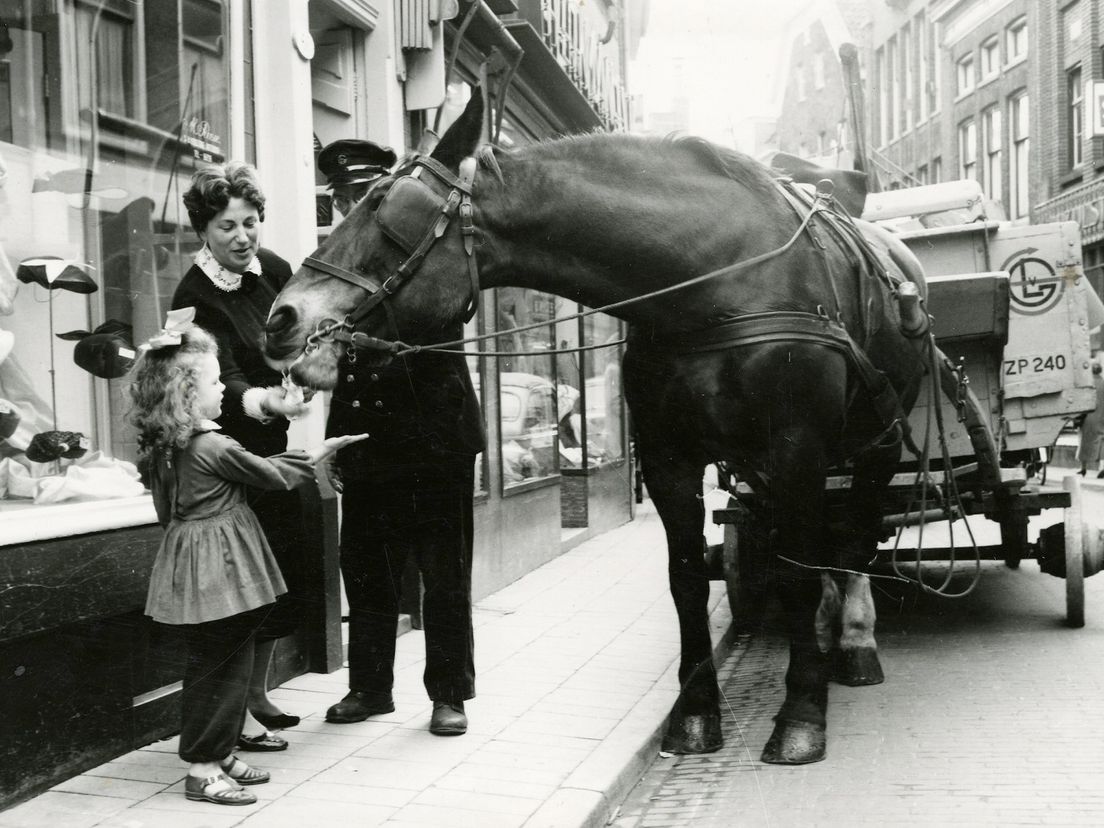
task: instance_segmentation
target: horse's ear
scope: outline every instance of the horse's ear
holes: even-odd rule
[[[473,154],[482,137],[484,106],[483,93],[481,87],[475,87],[461,116],[450,125],[432,152],[431,157],[450,169],[458,170],[460,162],[465,158]]]

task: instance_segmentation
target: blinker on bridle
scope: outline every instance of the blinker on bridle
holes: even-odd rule
[[[471,294],[463,321],[469,321],[478,309],[480,289],[477,264],[474,249],[474,228],[471,190],[476,168],[476,158],[469,156],[460,162],[458,177],[430,156],[416,158],[412,163],[413,171],[407,176],[396,176],[395,183],[405,178],[420,180],[425,187],[432,189],[422,178],[422,172],[427,171],[449,190],[436,215],[406,258],[382,284],[362,271],[351,270],[313,257],[304,258],[303,267],[332,276],[359,287],[368,294],[353,312],[340,321],[319,325],[307,338],[302,357],[314,350],[320,342],[333,341],[345,343],[353,360],[357,349],[396,351],[402,344],[369,336],[355,328],[381,303],[391,317],[386,300],[400,289],[404,283],[418,271],[432,247],[446,232],[453,218],[458,215],[471,285]],[[395,189],[385,196],[379,208],[381,213]],[[401,248],[401,243],[392,239]]]

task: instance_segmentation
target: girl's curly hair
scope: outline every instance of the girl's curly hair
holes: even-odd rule
[[[142,454],[159,454],[186,446],[202,417],[198,404],[198,357],[208,354],[217,356],[218,346],[213,336],[202,329],[194,326],[183,333],[181,345],[145,350],[138,363],[129,389],[131,406],[127,418],[137,430],[139,450]]]
[[[240,198],[257,209],[259,220],[263,222],[265,215],[265,198],[257,181],[255,167],[241,162],[232,162],[223,166],[215,166],[199,169],[192,176],[190,188],[184,193],[183,200],[191,225],[197,234],[205,231],[209,222],[227,207],[232,197]]]

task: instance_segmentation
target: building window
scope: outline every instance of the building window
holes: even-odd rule
[[[1067,71],[1067,149],[1070,169],[1081,165],[1083,158],[1082,150],[1084,127],[1084,104],[1081,67],[1077,66]]]
[[[817,156],[824,156],[828,150],[827,134],[825,130],[818,131],[817,140]]]
[[[1083,32],[1082,2],[1070,4],[1063,12],[1064,29],[1068,43],[1072,44],[1080,38]]]
[[[960,124],[958,131],[958,147],[960,162],[960,178],[977,180],[977,143],[976,124],[972,118]]]
[[[889,92],[889,139],[896,138],[899,133],[901,121],[900,109],[901,105],[900,72],[897,43],[896,38],[892,38],[887,45],[887,85]]]
[[[982,79],[987,80],[996,77],[1000,71],[1000,52],[999,39],[997,36],[993,36],[982,43],[981,49]]]
[[[901,32],[901,69],[900,73],[902,89],[902,119],[901,128],[903,132],[912,129],[914,116],[913,107],[913,83],[914,77],[912,64],[913,50],[913,41],[910,27],[906,25]]]
[[[795,77],[797,100],[803,103],[807,98],[806,79],[804,65],[799,63],[795,69]]]
[[[1029,159],[1030,143],[1029,134],[1029,95],[1022,91],[1010,97],[1009,111],[1011,124],[1010,135],[1011,146],[1010,173],[1011,185],[1010,210],[1012,219],[1029,215],[1029,184],[1030,180]]]
[[[931,76],[930,58],[928,41],[930,34],[924,11],[920,11],[915,17],[913,23],[913,29],[916,34],[916,46],[918,73],[919,95],[919,120],[924,121],[931,112],[931,102],[928,88]]]
[[[927,43],[930,57],[931,75],[931,81],[929,85],[931,112],[936,114],[941,108],[940,94],[941,96],[943,67],[938,46],[940,34],[940,26],[936,23],[929,23]]]
[[[1021,17],[1008,26],[1006,30],[1006,58],[1008,63],[1013,63],[1026,57],[1028,50],[1028,27],[1026,17]]]
[[[824,89],[826,84],[825,77],[825,57],[823,52],[817,52],[814,56],[812,64],[813,80],[814,88],[818,90]]]
[[[975,86],[975,66],[974,55],[971,53],[959,59],[956,65],[956,93],[959,97],[973,90]]]
[[[1002,198],[1002,113],[999,106],[993,106],[983,112],[983,125],[985,154],[984,186],[986,195],[994,201],[1000,202]]]
[[[920,165],[917,169],[916,178],[918,185],[926,185],[930,183],[929,178],[929,169],[928,165]]]
[[[200,245],[180,201],[192,172],[203,163],[224,161],[229,141],[228,5],[210,0],[59,2],[0,3],[11,47],[0,59],[0,151],[9,179],[0,203],[0,344],[10,336],[13,346],[0,363],[0,428],[14,427],[0,445],[0,544],[15,542],[11,529],[37,510],[52,510],[23,539],[83,531],[79,520],[52,516],[72,502],[104,501],[96,519],[112,521],[130,505],[153,512],[132,464],[137,458],[136,434],[125,422],[127,371],[138,345],[160,330],[177,284]],[[52,258],[68,262],[59,276],[57,265],[31,263]]]
[[[885,146],[889,139],[888,121],[889,105],[889,92],[885,50],[879,47],[875,56],[875,68],[878,90],[876,112],[877,122],[876,127],[879,146]]]
[[[941,157],[937,157],[931,162],[930,179],[930,183],[934,184],[942,182],[942,161]]]

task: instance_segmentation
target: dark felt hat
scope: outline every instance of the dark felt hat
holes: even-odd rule
[[[368,182],[388,173],[397,160],[396,155],[391,148],[378,145],[370,141],[359,139],[344,139],[329,144],[319,152],[317,162],[319,170],[327,177],[329,188],[341,185]]]
[[[53,257],[39,257],[23,260],[19,265],[15,274],[20,282],[39,285],[51,291],[60,289],[83,294],[89,294],[97,291],[98,287],[93,279],[80,268],[90,267],[81,262]]]
[[[74,361],[77,365],[95,376],[106,379],[114,379],[124,376],[133,365],[137,357],[137,353],[132,343],[132,327],[116,320],[108,320],[93,331],[77,330],[56,334],[59,339],[77,342],[74,352]]]

